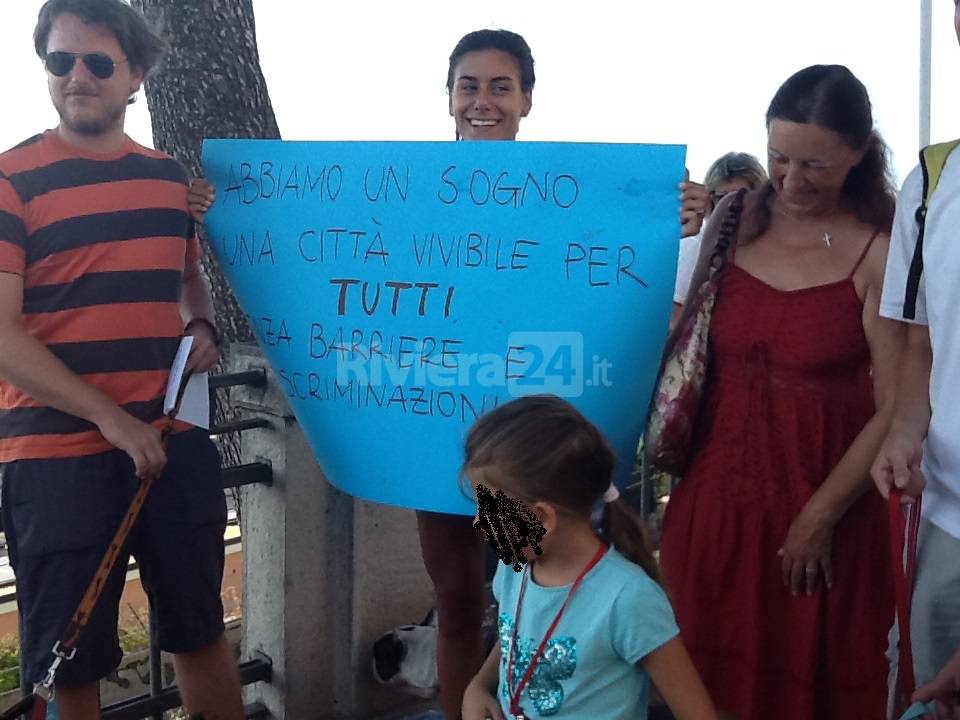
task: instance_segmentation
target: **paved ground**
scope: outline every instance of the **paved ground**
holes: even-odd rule
[[[432,703],[426,700],[420,707],[420,711],[413,711],[408,704],[406,712],[396,711],[379,716],[374,720],[445,720],[443,713],[436,709],[431,709]]]

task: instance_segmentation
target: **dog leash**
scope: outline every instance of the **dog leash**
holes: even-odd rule
[[[910,627],[910,614],[916,561],[921,501],[919,495],[906,512],[901,502],[902,490],[892,489],[889,495],[890,546],[894,575],[897,620],[899,631],[899,661],[893,700],[893,717],[900,717],[905,711],[908,717],[911,712],[916,712],[916,707],[910,707],[910,699],[915,689],[915,684]]]
[[[79,639],[84,630],[131,532],[156,477],[148,476],[141,478],[136,492],[92,580],[88,586],[61,639],[56,642],[51,651],[54,657],[43,680],[35,686],[34,690],[0,716],[0,720],[14,720],[29,711],[31,720],[46,720],[48,703],[54,698],[56,674],[62,663],[71,660],[75,657]],[[160,435],[165,452],[192,371],[187,371],[182,378],[174,406],[166,416],[166,423]]]

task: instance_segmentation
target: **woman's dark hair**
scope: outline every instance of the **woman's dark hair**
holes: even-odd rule
[[[139,69],[146,75],[155,67],[166,47],[165,41],[153,32],[142,15],[122,0],[48,0],[40,9],[34,35],[35,51],[42,60],[46,58],[48,38],[55,19],[63,14],[74,14],[87,24],[102,24],[110,30],[124,52],[131,67]]]
[[[528,503],[544,501],[573,514],[589,517],[593,508],[610,486],[616,461],[615,455],[604,435],[571,404],[553,395],[533,395],[513,400],[480,417],[469,432],[465,445],[464,481],[468,471],[483,469],[494,474],[502,488]],[[654,579],[660,578],[657,565],[648,546],[643,522],[622,498],[605,504],[602,525],[603,536],[626,558],[639,565]]]
[[[772,99],[766,115],[767,127],[774,120],[813,124],[838,133],[850,148],[865,152],[863,160],[851,169],[843,187],[843,193],[849,206],[863,222],[888,232],[892,224],[895,207],[895,193],[890,172],[888,148],[874,128],[871,104],[866,87],[843,65],[814,65],[799,71],[786,80]],[[764,230],[769,221],[769,217],[762,224]]]
[[[449,93],[453,90],[455,68],[462,57],[469,52],[487,50],[497,50],[505,52],[513,56],[517,61],[520,71],[521,89],[525,92],[531,91],[535,84],[534,61],[531,50],[525,39],[519,34],[506,30],[483,29],[469,33],[460,39],[450,56],[449,61],[447,81],[446,86]]]

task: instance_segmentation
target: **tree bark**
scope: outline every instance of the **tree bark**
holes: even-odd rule
[[[131,5],[142,12],[150,24],[170,45],[165,58],[145,83],[145,92],[150,113],[155,147],[175,157],[195,176],[201,176],[200,158],[202,139],[207,138],[279,138],[280,134],[259,61],[252,0],[131,0]],[[217,325],[224,342],[224,364],[232,342],[252,340],[253,336],[247,319],[211,253],[208,243],[203,242],[202,268],[210,284]],[[220,443],[225,462],[231,464],[239,462],[239,443]],[[217,403],[214,415],[218,423],[230,418],[228,403]]]

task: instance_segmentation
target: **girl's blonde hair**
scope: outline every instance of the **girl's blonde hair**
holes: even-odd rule
[[[737,179],[741,179],[748,183],[750,189],[757,189],[768,181],[767,173],[758,159],[749,153],[741,152],[729,152],[719,158],[712,163],[705,176],[704,185],[709,193],[714,193],[720,184]]]

